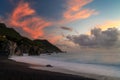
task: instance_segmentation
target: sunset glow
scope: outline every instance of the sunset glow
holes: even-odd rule
[[[60,43],[65,44],[67,39],[66,37],[69,35],[76,35],[76,36],[80,34],[86,34],[90,35],[90,30],[94,28],[94,27],[103,29],[101,30],[103,31],[109,29],[107,28],[112,28],[114,27],[120,29],[120,19],[119,15],[120,13],[119,8],[120,6],[116,3],[120,3],[119,2],[118,0],[114,1],[104,0],[99,1],[95,0],[53,0],[53,2],[47,1],[35,1],[23,0],[17,1],[13,0],[9,0],[7,1],[11,3],[7,6],[10,6],[9,12],[3,10],[3,11],[0,15],[0,21],[2,22],[6,22],[8,26],[14,28],[24,36],[26,36],[32,39],[47,39],[52,42],[52,43],[57,44],[61,41],[64,41]],[[54,1],[55,3],[56,4],[52,5]],[[0,8],[1,12],[2,10],[2,8]],[[68,42],[66,43],[70,43],[72,42]],[[71,44],[68,45],[71,46]],[[106,4],[107,2],[107,6]]]

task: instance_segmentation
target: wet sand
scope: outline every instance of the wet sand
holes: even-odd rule
[[[38,70],[30,68],[31,65],[33,66],[37,66],[46,67],[42,65],[34,65],[25,63],[18,62],[12,61],[14,60],[4,59],[0,59],[0,80],[96,80],[94,79],[85,77],[76,75],[68,74],[57,72],[55,72],[47,70]]]

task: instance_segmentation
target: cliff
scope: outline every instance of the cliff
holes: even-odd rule
[[[55,53],[53,52],[57,53],[62,52],[59,48],[52,44],[47,40],[39,40],[41,39],[32,40],[26,37],[24,37],[17,32],[17,31],[12,28],[5,27],[7,26],[3,23],[0,23],[0,51],[7,51],[11,54],[10,55],[16,54],[17,55],[23,55],[23,53],[28,53],[30,55],[38,55],[44,53]]]

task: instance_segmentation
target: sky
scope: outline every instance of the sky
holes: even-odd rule
[[[46,39],[48,40],[59,47],[63,49],[68,50],[74,47],[75,48],[79,46],[94,48],[103,46],[101,47],[115,46],[116,44],[119,40],[119,35],[118,33],[120,29],[120,0],[0,0],[0,22],[4,22],[9,27],[11,27],[15,29],[22,35],[28,37],[32,39]],[[112,29],[107,29],[109,28],[114,28]],[[96,29],[99,28],[101,29]]]

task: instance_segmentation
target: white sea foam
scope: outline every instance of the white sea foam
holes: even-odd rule
[[[47,57],[45,58],[45,56],[41,56],[44,57],[44,58],[43,58],[36,56],[24,56],[20,57],[14,56],[10,58],[10,59],[20,62],[28,63],[33,64],[42,65],[40,64],[44,65],[51,64],[53,66],[62,68],[68,70],[80,73],[87,73],[101,75],[105,76],[118,77],[120,78],[120,69],[116,67],[112,66],[99,65],[95,64],[86,64],[80,63],[66,62],[63,60],[58,60],[60,59],[56,60],[56,59],[53,60]]]

